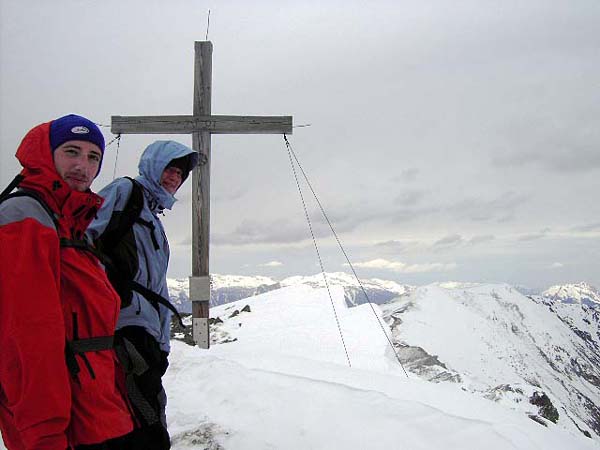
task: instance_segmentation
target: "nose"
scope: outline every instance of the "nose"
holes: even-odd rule
[[[95,171],[97,170],[97,166],[95,163],[85,156],[76,159],[76,163],[74,169],[79,171],[89,177],[95,176]]]
[[[168,175],[168,178],[174,181],[178,181],[181,180],[182,176],[181,175],[178,171],[176,171],[172,170],[174,171],[169,171],[167,175]]]

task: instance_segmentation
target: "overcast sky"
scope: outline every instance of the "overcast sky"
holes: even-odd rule
[[[224,1],[176,0],[170,1],[0,0],[0,184],[6,185],[20,169],[13,154],[24,134],[35,125],[69,113],[82,114],[101,124],[109,124],[111,115],[192,114],[194,41],[206,40],[207,12],[211,10],[208,38],[213,44],[213,114],[294,115],[294,125],[311,124],[294,130],[289,139],[360,276],[417,284],[442,281],[504,282],[536,288],[567,282],[586,281],[600,287],[600,4],[597,0],[396,1]],[[212,137],[211,214],[211,273],[282,276],[318,273],[320,269],[281,135],[218,136]],[[178,194],[180,200],[164,219],[172,250],[170,276],[190,275],[190,178]],[[191,136],[123,136],[115,171],[116,145],[107,149],[102,172],[92,187],[97,191],[116,176],[136,175],[139,155],[155,138],[172,138],[191,146]],[[326,271],[349,270],[308,192],[305,192]],[[109,128],[102,128],[108,142],[112,137]]]

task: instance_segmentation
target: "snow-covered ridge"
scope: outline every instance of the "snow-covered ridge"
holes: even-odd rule
[[[344,272],[337,272],[308,276],[298,276],[286,278],[280,282],[281,286],[289,286],[301,284],[310,286],[316,288],[325,288],[327,285],[332,286],[340,286],[344,288],[346,301],[349,306],[353,306],[363,304],[369,302],[377,304],[385,303],[393,298],[408,294],[415,288],[411,286],[399,284],[392,281],[377,279],[366,279],[358,281],[354,276]]]
[[[256,288],[263,285],[273,285],[277,283],[277,281],[271,278],[263,276],[252,276],[230,275],[213,274],[211,277],[212,288],[217,289],[221,289],[231,287],[238,287],[240,286]]]
[[[581,282],[583,283],[559,285],[553,286],[542,293],[542,297],[560,301],[564,303],[574,303],[585,304],[589,306],[595,306],[600,307],[600,291],[587,283]]]
[[[411,288],[406,285],[402,285],[392,281],[377,279],[378,278],[360,280],[360,283],[353,275],[343,272],[335,272],[331,273],[326,273],[325,276],[321,273],[311,276],[297,276],[289,277],[281,281],[281,286],[286,286],[300,284],[312,285],[318,287],[325,287],[325,277],[330,285],[360,288],[361,283],[363,287],[386,289],[399,295],[405,295]]]

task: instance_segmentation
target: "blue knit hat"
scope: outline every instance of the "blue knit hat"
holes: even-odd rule
[[[105,144],[104,138],[99,128],[90,120],[81,116],[71,114],[62,117],[51,122],[50,127],[50,144],[53,152],[61,145],[68,141],[75,140],[86,141],[97,145],[104,154]]]

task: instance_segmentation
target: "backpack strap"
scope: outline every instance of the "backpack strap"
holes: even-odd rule
[[[130,281],[129,285],[132,290],[137,292],[143,296],[147,301],[151,303],[154,308],[158,311],[158,305],[160,304],[164,306],[170,310],[177,318],[180,325],[185,329],[186,327],[183,323],[182,319],[179,313],[175,307],[170,301],[153,291],[147,288],[139,283],[134,281]]]
[[[153,245],[155,250],[159,250],[161,248],[160,247],[156,238],[155,233],[155,225],[151,221],[147,221],[143,219],[140,217],[138,217],[135,222],[140,224],[146,227],[150,230],[150,233]]]
[[[60,238],[60,246],[63,248],[74,248],[78,250],[86,251],[94,255],[105,267],[109,266],[113,267],[113,264],[109,256],[102,252],[97,249],[93,246],[85,239],[80,240],[76,240],[64,238]]]
[[[19,174],[15,176],[15,177],[0,194],[0,202],[4,200],[9,194],[11,192],[16,188],[25,177],[23,175]]]
[[[127,220],[121,220],[120,227],[124,222],[125,226],[121,238],[125,233],[134,223],[138,223],[149,229],[153,245],[155,250],[161,249],[155,235],[155,226],[153,222],[144,220],[140,216],[144,204],[143,189],[138,181],[130,177],[124,177],[131,181],[133,186],[132,192],[124,209],[129,211]]]
[[[144,358],[131,341],[117,332],[117,338],[115,344],[115,351],[125,373],[125,383],[128,397],[134,409],[137,413],[136,418],[141,420],[145,425],[150,426],[160,422],[159,412],[155,411],[138,386],[137,377],[141,376],[149,369],[149,365]]]
[[[72,312],[73,340],[66,340],[65,351],[65,355],[67,367],[74,379],[78,381],[78,376],[80,368],[75,355],[79,355],[86,367],[92,379],[96,378],[95,373],[85,353],[109,350],[114,349],[114,335],[102,336],[80,339],[79,336],[77,314]]]

